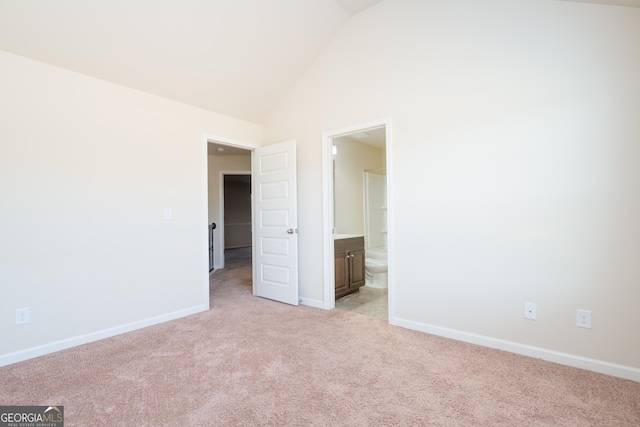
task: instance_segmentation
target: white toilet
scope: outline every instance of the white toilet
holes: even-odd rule
[[[365,252],[365,272],[366,276],[365,281],[365,286],[380,289],[388,289],[388,278],[387,247],[368,248]]]

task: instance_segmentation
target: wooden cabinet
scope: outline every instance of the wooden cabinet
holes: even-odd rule
[[[365,264],[364,237],[354,237],[352,238],[338,239],[334,240],[335,288],[335,297],[339,298],[343,296],[356,291],[365,284]]]

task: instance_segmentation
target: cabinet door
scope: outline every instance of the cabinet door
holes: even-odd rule
[[[350,256],[350,289],[354,289],[363,286],[365,283],[365,251],[358,249],[349,252]]]
[[[335,294],[337,298],[343,295],[349,291],[349,265],[346,252],[335,253],[334,263],[335,275]]]

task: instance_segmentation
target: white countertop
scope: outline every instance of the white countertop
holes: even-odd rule
[[[334,240],[338,240],[343,239],[360,237],[364,237],[364,235],[362,234],[334,234],[333,237]]]

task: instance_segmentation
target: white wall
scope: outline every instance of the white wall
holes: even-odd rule
[[[364,234],[364,170],[382,167],[382,150],[347,138],[337,138],[332,141],[338,151],[334,156],[335,174],[334,182],[335,234]]]
[[[394,202],[392,271],[395,296],[393,323],[498,346],[541,350],[546,356],[572,355],[575,366],[588,359],[588,366],[613,367],[640,381],[640,312],[636,307],[640,297],[640,172],[640,125],[640,9],[547,0],[497,1],[456,0],[434,1],[387,0],[353,17],[265,123],[265,141],[298,140],[299,199],[301,297],[322,300],[322,230],[321,133],[389,116],[393,123],[390,153]],[[577,308],[593,311],[593,329],[582,329],[575,326]],[[538,321],[523,319],[524,301],[538,303]]]
[[[215,222],[218,227],[214,232],[214,265],[217,269],[224,265],[223,250],[223,246],[220,240],[223,234],[222,221],[220,213],[220,187],[221,189],[220,176],[220,172],[236,172],[251,171],[251,156],[249,150],[247,155],[230,155],[218,156],[214,155],[208,156],[208,224]]]
[[[72,345],[207,309],[207,238],[204,200],[206,193],[206,153],[202,136],[206,132],[256,144],[261,140],[261,128],[257,125],[223,116],[6,53],[0,52],[0,243],[0,364],[5,364]],[[15,327],[15,309],[30,307],[30,323]],[[165,206],[173,209],[173,221],[162,219]]]

